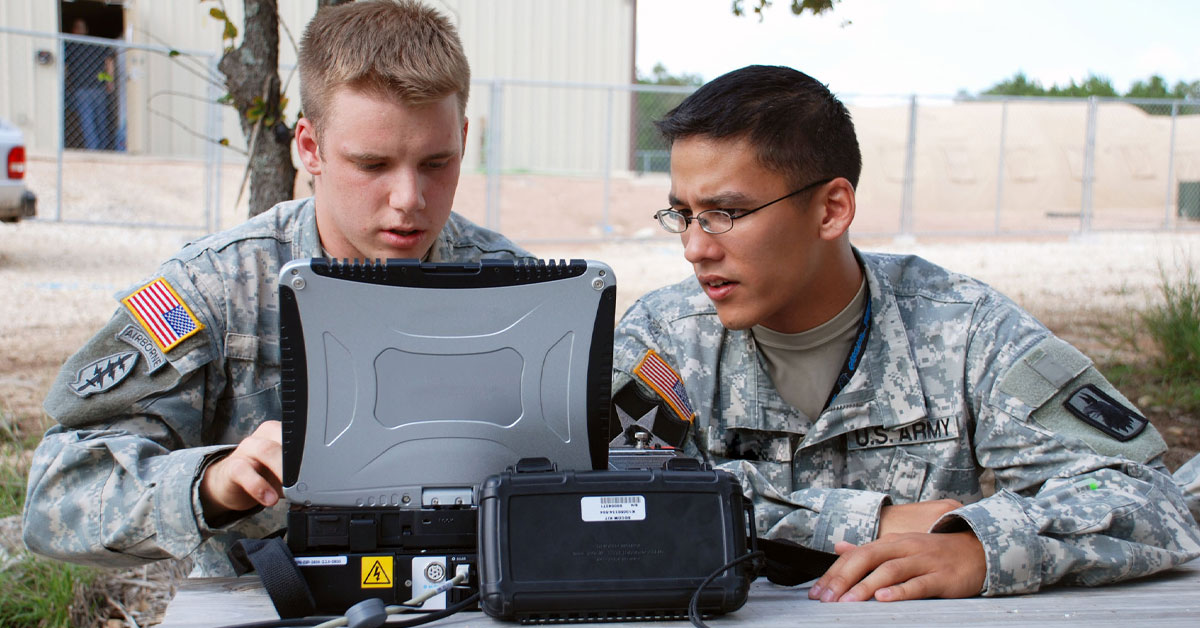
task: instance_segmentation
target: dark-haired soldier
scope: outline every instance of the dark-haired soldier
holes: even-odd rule
[[[1200,556],[1200,531],[1160,457],[1167,447],[1157,432],[1078,350],[1058,338],[1022,309],[984,284],[914,257],[860,252],[848,240],[862,160],[850,114],[823,84],[792,68],[752,66],[721,76],[695,92],[658,124],[671,145],[670,207],[654,215],[667,231],[679,234],[695,277],[651,293],[634,304],[617,326],[613,395],[626,418],[738,475],[755,504],[758,533],[841,555],[808,592],[823,601],[885,600],[1027,593],[1055,583],[1096,585],[1153,573]],[[994,476],[994,493],[980,479],[987,471]]]

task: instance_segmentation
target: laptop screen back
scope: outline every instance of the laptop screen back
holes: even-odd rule
[[[482,480],[525,457],[547,457],[561,469],[606,469],[615,279],[607,265],[592,261],[536,263],[489,260],[472,264],[429,264],[405,259],[365,265],[317,259],[290,261],[280,274],[282,389],[284,436],[284,492],[293,503],[315,506],[432,506],[450,499],[473,503]]]

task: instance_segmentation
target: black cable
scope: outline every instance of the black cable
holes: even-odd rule
[[[286,628],[308,626],[315,626],[330,620],[335,619],[340,616],[310,616],[299,618],[272,620],[231,625],[220,627],[223,628]]]
[[[706,587],[727,570],[745,561],[760,558],[764,556],[763,551],[755,551],[743,555],[728,562],[709,575],[699,586],[691,598],[688,609],[688,617],[692,624],[697,628],[709,628],[703,621],[698,611],[700,595]]]
[[[478,602],[480,593],[476,592],[467,598],[445,609],[416,617],[410,621],[384,624],[391,628],[406,628],[422,625],[448,617],[465,609]],[[338,617],[339,616],[330,616],[316,617],[308,617],[291,619],[271,620],[225,626],[221,628],[285,628],[315,626]]]
[[[480,598],[480,594],[476,592],[464,600],[449,607],[443,610],[426,614],[405,622],[389,623],[385,625],[393,628],[397,627],[404,628],[421,625],[442,619],[448,617],[468,608],[472,605],[477,603]]]

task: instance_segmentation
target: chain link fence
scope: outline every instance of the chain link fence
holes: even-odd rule
[[[1024,235],[1140,230],[1186,230],[1200,227],[1200,102],[1166,100],[936,97],[843,95],[855,120],[864,160],[854,232],[862,236]],[[0,97],[0,113],[24,128],[30,152],[27,180],[39,197],[39,220],[175,227],[211,232],[245,219],[246,206],[234,207],[247,159],[235,112],[218,101],[224,92],[215,54],[55,33],[35,33],[0,27],[0,64],[35,59],[39,69],[29,94]],[[652,125],[694,89],[689,87],[478,80],[473,85],[467,155],[455,210],[522,242],[586,241],[663,236],[649,216],[667,203],[670,152]],[[303,171],[296,186],[298,195],[309,191]],[[288,98],[299,103],[294,80]]]

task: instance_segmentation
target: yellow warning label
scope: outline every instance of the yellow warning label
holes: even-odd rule
[[[361,588],[391,588],[393,584],[393,556],[364,556],[361,560],[361,569],[362,575]]]

